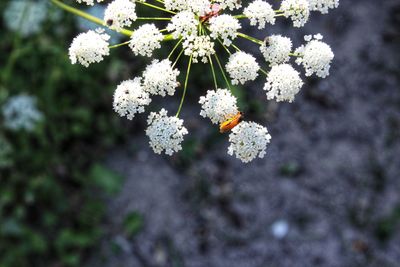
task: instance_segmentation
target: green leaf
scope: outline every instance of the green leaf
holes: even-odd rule
[[[127,234],[132,237],[133,236],[137,234],[143,228],[144,222],[142,215],[136,212],[131,212],[125,217],[124,224],[124,228]]]
[[[96,164],[91,167],[90,174],[89,173],[90,180],[93,184],[97,186],[109,194],[113,194],[117,193],[120,189],[123,179],[122,177],[103,165],[99,164]]]

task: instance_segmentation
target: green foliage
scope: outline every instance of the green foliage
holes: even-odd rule
[[[135,212],[131,212],[125,217],[124,222],[124,227],[125,231],[129,237],[132,237],[138,233],[142,229],[144,222],[143,223],[143,218],[139,213]]]
[[[38,106],[45,118],[33,133],[21,132],[14,132],[4,129],[0,120],[0,266],[4,267],[45,266],[80,266],[88,250],[97,244],[101,235],[100,223],[105,210],[103,196],[116,193],[123,179],[99,163],[109,147],[124,136],[117,118],[111,111],[111,101],[113,86],[108,86],[107,71],[118,72],[115,68],[119,64],[108,64],[110,59],[89,69],[71,65],[67,56],[67,48],[72,36],[76,34],[71,17],[64,17],[62,25],[46,24],[42,33],[23,38],[0,27],[0,63],[0,107],[9,96],[25,93],[36,96],[38,100]],[[6,2],[1,1],[0,10],[4,10]],[[108,66],[114,67],[109,71]]]

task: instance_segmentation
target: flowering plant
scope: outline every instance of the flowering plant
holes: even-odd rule
[[[251,24],[261,30],[265,28],[267,23],[273,25],[278,17],[290,18],[294,27],[301,27],[308,21],[311,11],[318,11],[324,14],[339,5],[339,0],[283,0],[276,11],[266,0],[254,0],[242,9],[241,0],[153,0],[153,4],[145,0],[112,0],[105,10],[103,19],[97,18],[63,3],[59,0],[50,0],[57,6],[128,36],[129,40],[124,43],[109,45],[110,36],[102,30],[90,30],[75,37],[69,49],[69,56],[72,63],[79,63],[86,67],[102,60],[112,49],[127,45],[136,56],[152,57],[155,50],[161,48],[162,42],[173,41],[175,45],[170,53],[162,60],[155,59],[147,66],[142,75],[131,80],[121,82],[116,88],[113,104],[114,110],[121,116],[131,120],[138,114],[145,112],[145,107],[151,103],[151,95],[172,96],[181,84],[178,80],[180,72],[176,67],[183,54],[188,60],[181,101],[176,116],[168,116],[168,112],[164,109],[157,113],[153,112],[149,115],[146,133],[150,140],[150,144],[156,154],[166,153],[170,155],[182,149],[181,143],[188,132],[180,115],[188,87],[188,80],[192,64],[199,63],[209,64],[213,76],[215,89],[207,91],[206,95],[200,98],[201,110],[200,115],[209,118],[213,124],[220,124],[221,132],[232,130],[229,136],[230,145],[227,152],[245,162],[249,162],[258,157],[264,157],[267,146],[271,138],[267,128],[254,122],[241,122],[241,114],[238,108],[236,97],[232,94],[231,85],[245,84],[256,79],[260,73],[266,76],[266,82],[264,88],[268,100],[292,102],[303,85],[300,74],[289,62],[292,57],[296,63],[304,68],[306,76],[315,75],[324,79],[328,74],[334,55],[329,45],[323,42],[320,34],[305,36],[305,43],[294,50],[290,38],[279,35],[266,36],[263,41],[242,32],[241,20],[249,18]],[[243,38],[257,45],[269,69],[263,68],[253,55],[241,50],[234,42],[237,38]],[[137,3],[164,12],[165,17],[137,17],[136,10]],[[228,60],[224,68],[215,50],[217,45],[227,52]],[[215,62],[226,83],[223,89],[217,84]],[[142,25],[133,31],[126,29],[138,20],[153,21]],[[167,25],[163,30],[156,27],[154,21],[166,21]],[[95,0],[75,0],[79,3],[94,5]]]

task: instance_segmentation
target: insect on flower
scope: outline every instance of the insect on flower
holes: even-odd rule
[[[219,4],[212,4],[211,7],[211,11],[205,15],[200,17],[200,22],[204,23],[205,22],[209,20],[210,18],[218,16],[222,10]]]
[[[220,133],[225,133],[229,131],[235,127],[241,122],[243,118],[243,114],[242,112],[238,112],[238,113],[224,122],[220,124]]]

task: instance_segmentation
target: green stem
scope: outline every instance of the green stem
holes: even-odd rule
[[[247,35],[239,32],[237,34],[238,36],[253,42],[260,45],[263,45],[264,42],[263,41],[253,37]]]
[[[180,58],[184,51],[184,49],[182,49],[175,61],[172,66],[172,68],[174,68]]]
[[[220,44],[225,50],[230,56],[231,54],[230,50],[223,44],[223,43],[218,37],[217,39]]]
[[[214,54],[214,56],[222,73],[224,79],[226,83],[228,88],[229,88],[230,91],[231,89],[230,84],[224,71],[220,61],[217,55],[218,54]]]
[[[170,59],[170,58],[178,47],[180,43],[181,43],[183,39],[181,38],[174,47],[168,56],[168,59]]]
[[[147,3],[146,2],[136,1],[136,3],[139,3],[146,6],[151,7],[155,9],[163,11],[168,13],[173,14],[175,15],[176,13],[174,12],[161,7]]]
[[[211,56],[208,56],[209,60],[209,61],[211,68],[212,73],[215,87],[216,91],[218,88],[218,86],[216,76],[213,62]]]
[[[161,17],[138,17],[137,20],[153,20],[162,21],[166,20],[167,21],[171,20],[171,18]]]
[[[247,18],[247,16],[243,14],[234,16],[236,19],[242,19]]]
[[[98,18],[80,10],[63,3],[59,0],[50,0],[53,4],[69,12],[86,19],[95,23],[102,26],[105,26],[104,21]],[[133,33],[134,32],[126,29],[123,29],[119,32],[127,36],[131,36]]]
[[[187,88],[188,80],[192,63],[192,56],[190,56],[190,57],[187,70],[184,86],[184,90],[183,93],[179,107],[179,108],[176,114],[176,117],[179,117],[185,98],[187,90]]]
[[[126,45],[130,43],[130,41],[126,41],[126,42],[114,45],[108,47],[111,49],[119,47]]]

